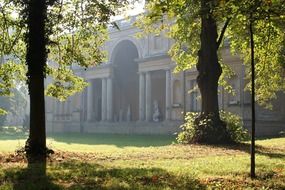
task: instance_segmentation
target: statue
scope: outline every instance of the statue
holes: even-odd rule
[[[160,120],[161,115],[159,109],[158,103],[157,100],[154,100],[153,105],[153,112],[154,110],[153,115],[153,121],[155,122],[159,122]]]

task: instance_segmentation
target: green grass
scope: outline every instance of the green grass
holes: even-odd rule
[[[90,134],[86,135],[76,134],[60,134],[48,136],[48,145],[56,151],[45,168],[37,165],[28,166],[21,156],[10,155],[13,151],[23,145],[26,135],[21,132],[0,132],[0,189],[115,189],[219,189],[285,189],[285,138],[277,138],[257,141],[256,170],[257,176],[256,180],[251,180],[248,175],[250,166],[249,147],[247,143],[233,146],[179,145],[171,143],[176,139],[172,136],[117,135],[100,135]],[[46,175],[41,175],[41,171],[46,169]]]
[[[47,145],[51,148],[57,149],[65,151],[88,152],[93,152],[99,149],[106,150],[113,149],[113,148],[118,150],[122,148],[131,147],[159,147],[163,146],[170,145],[175,141],[175,136],[155,135],[141,135],[105,134],[88,134],[70,133],[65,134],[48,134]],[[27,138],[28,134],[23,132],[19,129],[15,127],[11,127],[4,129],[6,130],[0,133],[0,152],[13,152],[21,147],[23,147]]]

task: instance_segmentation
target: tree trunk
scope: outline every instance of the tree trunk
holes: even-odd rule
[[[250,150],[251,156],[251,167],[250,174],[251,178],[255,178],[256,177],[255,172],[255,119],[256,121],[255,114],[255,63],[254,59],[255,55],[254,46],[253,26],[252,14],[251,12],[250,19],[250,27],[249,25],[250,34],[251,60],[251,88],[252,92],[251,97],[251,102],[252,118],[252,122],[251,141],[251,146]]]
[[[218,38],[216,21],[213,17],[211,11],[210,5],[208,0],[201,0],[201,35],[200,33],[201,46],[198,55],[199,57],[197,65],[198,74],[197,81],[200,92],[201,93],[202,107],[200,116],[196,120],[197,130],[201,132],[197,136],[193,137],[195,142],[204,143],[227,143],[229,136],[227,133],[225,123],[221,121],[219,113],[218,94],[218,84],[219,78],[222,72],[221,64],[219,64],[217,51],[218,49],[217,37]],[[206,120],[210,122],[200,122]]]
[[[47,17],[47,8],[45,0],[29,0],[27,6],[27,23],[28,27],[27,38],[27,49],[26,60],[28,67],[28,85],[30,97],[30,128],[29,137],[26,143],[26,151],[28,156],[33,160],[40,161],[45,160],[46,152],[46,142],[45,119],[45,111],[44,88],[44,79],[45,75],[44,72],[47,59],[47,52],[46,48],[47,40],[46,36],[45,25]]]
[[[198,85],[201,93],[202,101],[202,111],[204,115],[213,114],[219,118],[218,92],[218,81],[222,71],[221,67],[218,61],[217,48],[217,29],[216,22],[210,14],[202,17],[202,28],[200,37],[201,43],[201,47],[199,53],[199,60],[197,65],[197,69],[199,73],[197,79]]]

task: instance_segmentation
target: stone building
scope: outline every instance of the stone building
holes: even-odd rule
[[[66,102],[62,102],[49,98],[47,100],[46,110],[47,114],[47,132],[84,132],[107,133],[127,133],[150,134],[172,134],[179,130],[179,126],[183,121],[183,111],[188,111],[196,112],[200,110],[199,92],[196,86],[196,81],[197,71],[194,69],[179,73],[173,73],[175,64],[168,55],[168,51],[173,41],[162,36],[151,35],[147,35],[142,38],[136,38],[136,35],[140,30],[132,25],[136,17],[132,17],[130,21],[122,20],[117,22],[121,30],[114,29],[110,29],[110,39],[106,44],[104,48],[108,51],[109,58],[107,62],[93,68],[86,70],[74,67],[75,72],[86,79],[90,85],[84,91],[69,98]],[[223,60],[232,67],[236,74],[230,81],[230,83],[236,92],[235,96],[228,94],[221,89],[219,96],[219,100],[220,108],[229,111],[239,114],[243,118],[245,126],[248,127],[250,123],[250,94],[243,91],[244,85],[244,68],[239,58],[231,55],[227,48],[222,51]],[[285,108],[284,97],[282,94],[275,104],[273,112],[258,107],[257,114],[257,135],[272,135],[285,130]]]

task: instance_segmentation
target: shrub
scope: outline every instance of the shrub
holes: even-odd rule
[[[177,138],[177,142],[183,144],[195,143],[199,142],[212,143],[218,142],[219,143],[223,143],[223,141],[231,142],[240,142],[244,140],[248,139],[248,135],[247,130],[244,129],[241,118],[237,115],[230,113],[231,112],[220,111],[220,115],[221,119],[224,123],[222,123],[218,126],[214,126],[213,123],[214,123],[210,116],[203,119],[200,119],[197,123],[197,118],[199,117],[199,113],[191,112],[187,113],[185,119],[186,122],[180,126],[181,130],[178,134]],[[224,130],[222,125],[225,125]]]
[[[220,112],[221,121],[222,119],[227,125],[227,129],[230,135],[234,142],[239,142],[244,141],[249,139],[249,135],[247,130],[243,128],[243,123],[241,117],[235,114],[229,112],[221,111]]]
[[[193,138],[195,133],[195,129],[194,127],[195,123],[195,119],[198,117],[198,113],[194,112],[187,112],[185,118],[185,123],[180,126],[181,130],[178,134],[177,139],[176,137],[177,142],[183,144],[187,144],[193,142]]]

